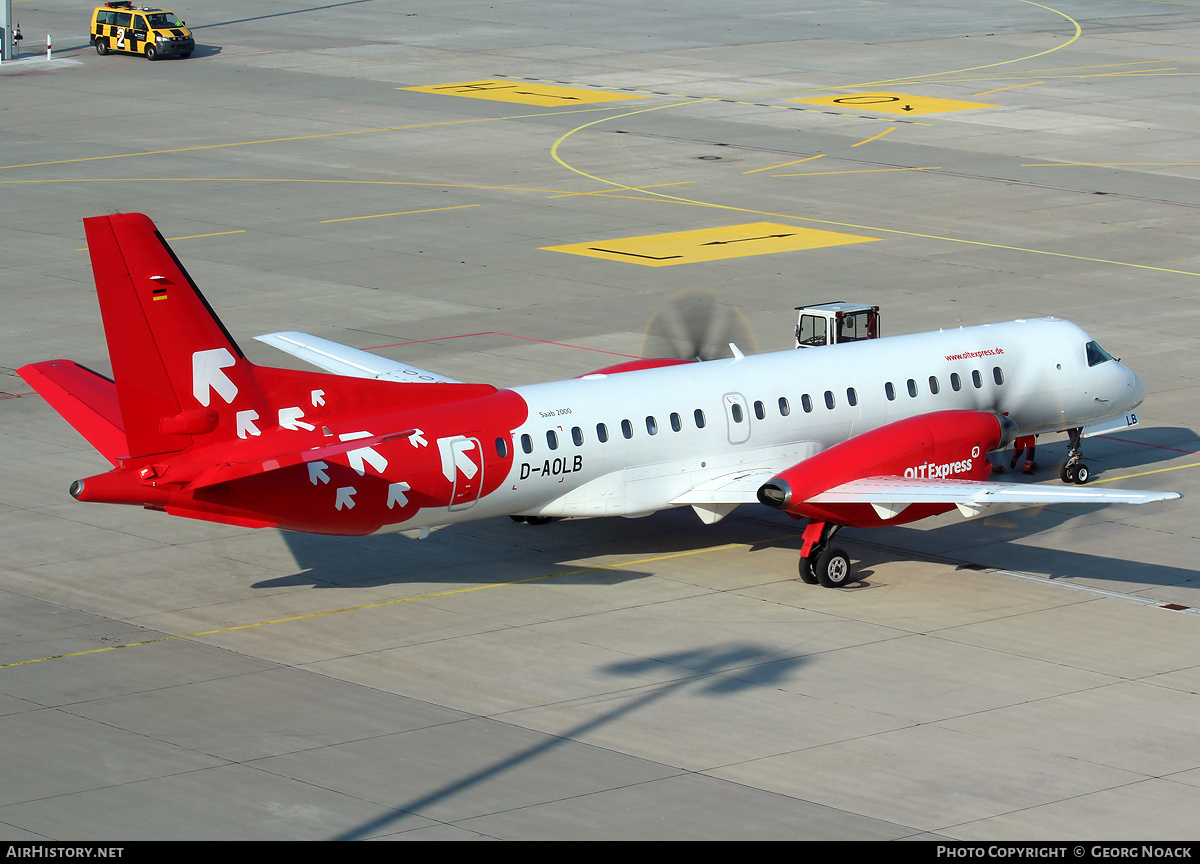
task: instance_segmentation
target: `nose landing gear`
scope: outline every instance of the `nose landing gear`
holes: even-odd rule
[[[1077,427],[1068,430],[1069,444],[1067,455],[1067,460],[1063,467],[1060,475],[1063,482],[1083,485],[1091,478],[1090,471],[1087,465],[1082,462],[1081,441],[1082,428]]]

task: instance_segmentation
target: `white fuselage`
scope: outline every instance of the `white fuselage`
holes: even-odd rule
[[[1113,359],[1089,365],[1087,333],[1069,321],[1037,319],[604,375],[512,388],[529,406],[528,420],[513,432],[515,464],[504,485],[463,511],[410,521],[437,524],[499,514],[566,516],[643,515],[672,506],[683,493],[752,470],[780,471],[854,435],[915,415],[950,409],[973,409],[1010,415],[1022,436],[1083,426],[1133,410],[1146,394],[1138,377]]]

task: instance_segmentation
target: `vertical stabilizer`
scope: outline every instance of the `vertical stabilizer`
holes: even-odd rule
[[[253,369],[151,221],[143,214],[121,214],[83,219],[130,457],[137,457],[181,451],[199,438],[243,437],[258,415],[253,408],[262,404]]]

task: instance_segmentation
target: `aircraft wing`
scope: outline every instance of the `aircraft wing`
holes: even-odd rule
[[[458,380],[331,341],[300,332],[289,331],[267,334],[255,337],[257,341],[270,345],[329,372],[344,376],[413,383],[463,383]]]
[[[814,503],[833,504],[872,504],[882,518],[892,518],[910,504],[954,504],[967,516],[974,515],[987,506],[999,504],[1034,505],[1056,503],[1111,503],[1140,504],[1181,497],[1176,493],[1079,486],[1006,483],[883,476],[855,480],[826,490],[806,500]],[[697,487],[673,499],[671,504],[710,505],[750,503],[758,502],[757,489],[777,475],[778,471],[758,469],[725,476]]]
[[[670,503],[674,505],[705,505],[754,503],[758,501],[757,492],[760,487],[778,474],[778,470],[762,468],[760,469],[749,469],[734,473],[728,473],[696,487],[673,499]]]
[[[886,476],[858,479],[826,490],[808,499],[812,503],[837,504],[863,503],[872,505],[883,519],[895,516],[911,503],[955,504],[964,515],[973,516],[986,506],[1005,503],[1023,505],[1062,503],[1113,503],[1140,504],[1180,497],[1178,493],[1078,486],[1004,483],[995,482]]]

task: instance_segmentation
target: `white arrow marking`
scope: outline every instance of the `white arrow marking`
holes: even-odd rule
[[[302,429],[311,431],[316,427],[299,419],[304,416],[303,410],[299,407],[290,407],[284,408],[278,410],[278,419],[279,425],[283,428],[295,431]]]
[[[313,407],[321,406],[325,404],[324,391],[319,389],[311,390],[311,398]]]
[[[259,416],[257,412],[251,409],[237,412],[236,417],[236,430],[239,438],[246,438],[248,434],[252,436],[259,436],[261,433],[254,422]]]
[[[408,498],[402,493],[410,491],[411,487],[406,482],[390,483],[388,493],[387,506],[390,510],[397,502],[402,508],[408,505]]]
[[[414,430],[413,434],[409,438],[410,444],[415,448],[428,446],[428,442],[423,436],[423,431],[418,428]]]
[[[353,487],[339,487],[336,492],[335,508],[340,511],[344,507],[351,510],[355,505],[352,496],[356,494],[356,489]]]
[[[230,405],[238,393],[238,388],[222,370],[236,365],[236,358],[225,348],[220,348],[194,352],[192,356],[193,366],[193,395],[202,406],[210,406],[211,390],[215,390],[226,403]]]
[[[468,479],[472,479],[478,472],[478,466],[465,454],[475,449],[475,441],[461,436],[452,437],[437,439],[437,443],[440,451],[442,471],[447,480],[454,482],[456,469],[462,472]]]
[[[314,485],[318,485],[318,483],[328,484],[330,482],[326,470],[328,466],[325,462],[319,461],[315,461],[308,464],[308,470],[310,482]]]
[[[360,476],[365,475],[365,462],[381,474],[386,470],[388,463],[387,459],[370,447],[365,447],[348,451],[347,456],[351,466]],[[340,440],[344,441],[355,440],[372,436],[370,432],[358,432],[339,435]]]

